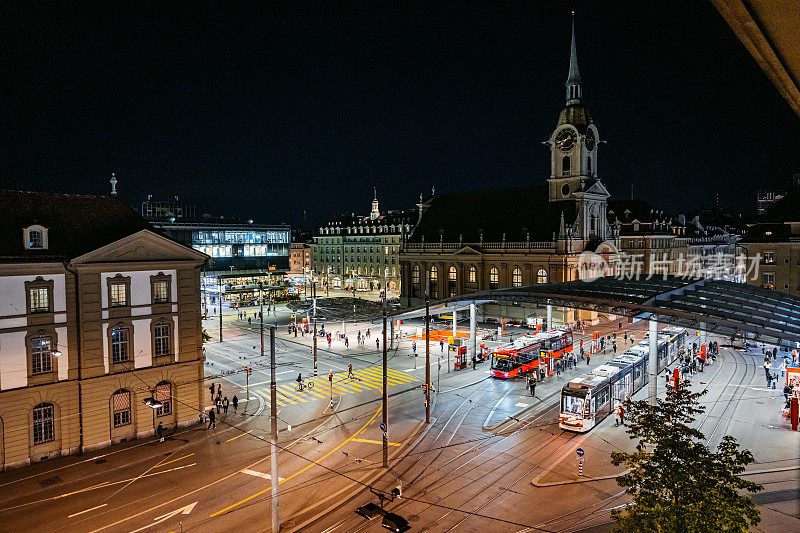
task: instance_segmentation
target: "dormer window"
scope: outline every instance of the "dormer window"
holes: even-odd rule
[[[26,249],[33,250],[40,250],[47,249],[47,229],[38,225],[33,225],[23,230],[24,245]]]

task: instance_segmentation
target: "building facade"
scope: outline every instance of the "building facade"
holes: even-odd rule
[[[311,268],[311,245],[305,242],[292,242],[290,248],[290,266],[288,274],[294,277],[305,277]]]
[[[400,250],[411,228],[412,214],[406,211],[390,211],[381,215],[376,195],[369,216],[344,216],[318,229],[311,246],[311,266],[314,279],[319,281],[324,289],[351,289],[366,291],[386,289],[389,296],[399,294],[401,290]]]
[[[6,468],[109,445],[114,442],[153,434],[158,422],[167,428],[194,423],[203,407],[203,362],[200,317],[200,270],[206,256],[154,232],[144,220],[122,202],[112,197],[0,191],[5,220],[0,238],[0,450],[0,464]],[[142,402],[149,397],[155,409]]]
[[[196,218],[194,206],[181,204],[176,196],[175,201],[157,201],[150,198],[141,204],[140,212],[145,219],[171,239],[210,256],[206,268],[210,276],[229,274],[236,270],[239,275],[264,273],[270,270],[284,273],[289,270],[291,231],[289,225],[266,225],[256,223],[252,220],[240,221],[207,215]]]
[[[426,278],[430,278],[430,295],[434,300],[483,290],[580,279],[594,275],[586,261],[588,252],[600,258],[612,269],[616,268],[618,235],[608,221],[607,206],[609,195],[599,176],[598,148],[600,141],[599,133],[584,104],[573,28],[565,104],[547,144],[550,150],[551,170],[548,180],[532,186],[475,193],[435,194],[426,199],[420,199],[418,221],[401,253],[403,280],[403,304],[414,306],[423,302]],[[592,321],[597,317],[592,312],[565,311],[555,319],[561,322]],[[489,304],[484,311],[522,318],[523,309],[495,309]]]

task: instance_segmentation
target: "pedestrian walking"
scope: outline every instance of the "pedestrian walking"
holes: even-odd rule
[[[232,399],[232,403],[234,410],[235,414],[238,410],[238,403],[239,401],[237,396],[235,394]]]
[[[216,384],[212,383],[209,388],[211,396],[211,400],[213,401],[214,397],[215,385]]]
[[[774,389],[776,388],[776,385],[778,381],[778,377],[777,373],[773,373],[772,375],[772,379],[771,388]]]
[[[476,358],[473,354],[472,360],[472,364],[473,368],[474,371],[476,368]]]
[[[786,359],[784,359],[779,367],[781,372],[781,377],[783,377],[784,376],[788,365]]]
[[[156,429],[156,435],[159,441],[162,442],[164,441],[164,428],[162,422],[159,422],[159,423]]]
[[[345,347],[348,348],[349,348],[349,341],[348,337],[345,337]]]
[[[619,406],[620,417],[620,421],[621,425],[625,426],[625,421],[624,417],[625,415],[625,411],[624,407],[621,402]]]
[[[533,375],[532,375],[528,377],[528,383],[527,383],[529,390],[530,388],[530,393],[531,397],[535,397],[536,379],[537,378]]]
[[[380,339],[378,338],[376,338],[376,349],[380,350]]]
[[[620,412],[621,408],[621,404],[618,404],[614,410],[615,426],[617,428],[620,424],[621,420],[621,416]]]
[[[628,335],[626,331],[624,334],[624,342],[627,343],[628,337]]]
[[[221,396],[222,393],[221,392],[222,386],[220,382],[217,387],[217,395],[220,396]]]
[[[440,340],[440,352],[443,352],[444,346],[444,341],[442,340]]]
[[[635,337],[633,333],[632,333],[630,337],[631,344],[635,344]]]
[[[771,365],[768,357],[765,357],[765,359],[764,364],[763,364],[766,376],[767,383],[767,387],[769,387],[771,379],[771,375],[770,371]]]
[[[591,354],[590,352],[586,354],[586,359],[587,367],[590,363],[590,360]]]
[[[215,413],[213,409],[211,409],[208,414],[209,422],[207,429],[207,430],[213,427],[215,428],[216,427],[215,418]]]
[[[229,401],[227,397],[225,397],[222,403],[223,409],[224,414],[227,415],[228,410],[229,406]]]
[[[218,414],[219,414],[222,406],[222,401],[220,397],[218,396],[215,402],[216,412]]]
[[[353,373],[352,364],[349,364],[348,367],[348,379],[354,379],[355,377]]]

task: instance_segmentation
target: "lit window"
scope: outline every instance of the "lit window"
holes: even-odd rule
[[[130,392],[126,390],[119,390],[112,395],[113,417],[113,427],[117,428],[131,424],[131,403]]]
[[[520,269],[519,268],[515,268],[512,273],[512,286],[515,287],[521,287],[522,285],[522,273]]]
[[[154,399],[161,402],[162,406],[156,409],[156,416],[159,417],[173,413],[172,412],[171,389],[171,384],[168,382],[160,382],[156,387],[154,391]]]
[[[762,283],[763,281],[762,287],[766,289],[775,289],[775,273],[764,273],[762,277]]]
[[[434,264],[430,269],[430,297],[434,298],[438,298],[438,289],[437,285],[438,279],[438,269]]]
[[[468,279],[470,283],[476,283],[477,275],[477,271],[476,267],[472,266],[469,267]]]
[[[36,374],[50,372],[52,371],[52,356],[51,339],[48,337],[36,337],[31,340],[32,374]]]
[[[42,403],[33,408],[33,434],[34,444],[40,444],[53,441],[55,440],[54,423],[54,409],[53,404],[46,403]]]
[[[766,252],[764,252],[764,263],[769,264],[773,264],[775,263],[775,259],[774,252],[770,251]]]
[[[47,288],[41,287],[29,289],[31,312],[49,312],[49,292]]]
[[[116,364],[126,362],[129,360],[129,345],[128,347],[129,332],[127,328],[115,328],[111,334],[111,341],[112,363]]]
[[[457,281],[457,272],[455,267],[451,266],[449,270],[449,280],[453,282]]]
[[[127,292],[127,285],[124,283],[110,283],[110,303],[111,307],[120,307],[128,305]]]
[[[157,324],[154,328],[154,356],[158,357],[168,355],[170,354],[170,324]]]
[[[499,286],[499,272],[497,268],[496,267],[492,267],[490,271],[490,289],[497,289]]]
[[[169,296],[168,292],[169,284],[167,280],[158,280],[153,282],[153,303],[165,303],[169,301]]]
[[[537,273],[537,283],[543,284],[548,282],[548,275],[546,270],[544,269],[539,269]]]

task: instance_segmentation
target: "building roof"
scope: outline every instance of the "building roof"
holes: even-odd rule
[[[0,262],[34,262],[67,260],[79,256],[139,231],[153,228],[119,197],[22,191],[0,190],[0,204],[3,208],[0,212]],[[48,250],[28,250],[24,246],[23,229],[32,225],[40,225],[47,229]]]
[[[504,233],[507,241],[526,241],[529,232],[531,241],[552,241],[558,235],[562,211],[566,225],[572,223],[576,216],[575,201],[548,202],[548,187],[545,183],[534,186],[503,189],[490,191],[438,194],[426,200],[423,206],[423,215],[409,238],[409,242],[420,242],[424,239],[428,243],[449,242],[477,243],[481,241],[481,231],[485,242],[502,242]]]

